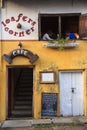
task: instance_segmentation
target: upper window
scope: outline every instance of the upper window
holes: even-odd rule
[[[56,38],[58,35],[61,39],[61,37],[65,38],[67,33],[72,32],[78,33],[79,35],[79,20],[80,14],[40,14],[39,17],[39,39],[43,39],[42,38],[44,34],[45,33],[50,30],[54,33],[53,34],[52,38]]]

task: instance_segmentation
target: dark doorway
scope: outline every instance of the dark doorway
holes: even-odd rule
[[[31,67],[9,67],[8,69],[7,67],[8,75],[8,105],[7,118],[17,118],[32,117],[33,115],[33,108],[32,110],[33,102],[33,68]]]

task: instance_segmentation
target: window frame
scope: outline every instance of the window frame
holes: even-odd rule
[[[46,14],[40,13],[38,16],[38,32],[39,40],[41,40],[41,17],[56,17],[54,16],[58,17],[58,25],[59,31],[58,29],[59,34],[59,38],[61,38],[61,32],[62,34],[61,27],[62,21],[61,23],[62,16],[79,16],[80,18],[81,13],[68,13],[56,14],[52,14],[48,13]],[[78,24],[78,28],[79,30],[79,22]],[[78,31],[78,32],[79,32],[80,31]]]

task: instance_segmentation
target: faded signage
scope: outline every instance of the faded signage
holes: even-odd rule
[[[10,64],[11,64],[13,59],[18,56],[22,56],[28,58],[30,62],[30,63],[34,63],[39,57],[37,54],[33,54],[31,51],[24,49],[16,49],[12,51],[8,54],[4,54],[3,57],[4,61],[5,60]]]
[[[12,16],[12,17],[6,19],[5,21],[1,21],[2,26],[3,24],[4,30],[4,31],[13,36],[22,37],[27,36],[25,35],[30,35],[31,33],[35,31],[35,29],[36,21],[35,21],[32,19],[26,16],[25,16],[21,13],[16,17]],[[9,25],[13,23],[14,21],[16,26],[15,30],[11,28],[10,27]],[[21,23],[20,29],[19,27],[18,29],[18,24],[20,24]],[[27,25],[27,26],[24,27],[24,23],[28,24]],[[14,24],[13,25],[14,27]],[[15,31],[16,30],[18,31]]]

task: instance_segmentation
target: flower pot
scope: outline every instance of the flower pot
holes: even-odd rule
[[[80,44],[73,42],[69,43],[59,44],[61,43],[57,44],[59,43],[50,43],[46,44],[46,47],[51,48],[61,48],[59,47],[68,48],[74,48],[78,46]]]

